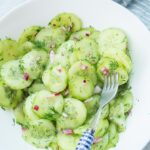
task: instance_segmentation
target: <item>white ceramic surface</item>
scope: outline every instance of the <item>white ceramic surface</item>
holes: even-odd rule
[[[150,33],[146,28],[134,15],[124,8],[113,2],[109,0],[44,0],[29,0],[11,11],[6,15],[0,19],[0,38],[9,37],[16,39],[23,30],[25,28],[32,25],[47,25],[50,19],[60,12],[66,11],[73,12],[80,16],[83,21],[85,26],[91,25],[95,27],[100,30],[109,27],[118,27],[124,29],[127,34],[129,38],[129,45],[132,55],[134,66],[133,74],[131,84],[133,89],[134,97],[134,107],[132,112],[128,120],[127,126],[127,130],[121,134],[119,142],[115,150],[141,150],[150,139],[150,95],[149,97],[150,86]],[[36,149],[22,140],[20,127],[13,125],[12,117],[12,113],[0,110],[0,150],[36,150]]]

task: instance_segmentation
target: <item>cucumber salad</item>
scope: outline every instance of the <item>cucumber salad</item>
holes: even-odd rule
[[[113,147],[115,147],[118,142],[120,133],[126,130],[126,120],[133,106],[133,97],[129,83],[130,75],[132,68],[132,62],[129,52],[127,35],[121,29],[112,27],[100,31],[91,26],[89,27],[84,27],[80,18],[74,14],[65,12],[59,14],[52,19],[46,27],[36,26],[27,27],[20,36],[18,40],[14,40],[9,38],[0,40],[0,105],[2,109],[13,110],[16,122],[22,127],[22,136],[24,140],[38,148],[45,148],[53,150],[75,150],[77,143],[85,130],[89,127],[94,116],[99,106],[102,88],[105,76],[118,73],[119,75],[119,89],[116,97],[108,104],[103,108],[102,115],[97,129],[95,133],[95,139],[91,150],[108,150]]]

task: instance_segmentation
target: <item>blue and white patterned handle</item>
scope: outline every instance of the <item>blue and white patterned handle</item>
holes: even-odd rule
[[[91,146],[92,146],[94,140],[94,136],[95,130],[91,129],[87,129],[89,130],[86,130],[80,139],[77,145],[76,150],[91,150]]]

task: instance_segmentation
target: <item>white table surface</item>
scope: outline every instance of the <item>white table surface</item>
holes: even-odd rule
[[[11,9],[15,7],[17,5],[27,0],[0,0],[0,17],[6,13]],[[150,150],[150,144],[146,147],[147,148],[143,150]]]

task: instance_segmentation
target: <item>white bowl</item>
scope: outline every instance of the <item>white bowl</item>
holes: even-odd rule
[[[150,33],[143,24],[139,21],[140,20],[124,8],[113,2],[109,0],[44,0],[30,0],[19,6],[11,11],[0,20],[0,38],[10,37],[17,39],[20,34],[23,30],[25,28],[32,25],[47,25],[51,18],[60,12],[73,12],[82,18],[85,26],[91,25],[95,27],[100,30],[109,27],[118,27],[124,29],[127,34],[129,38],[129,47],[131,51],[134,65],[133,74],[131,83],[134,95],[134,107],[132,113],[128,119],[127,128],[125,132],[121,134],[119,142],[115,150],[141,150],[150,139],[150,95],[149,97],[150,89]],[[21,136],[21,131],[19,126],[13,126],[12,117],[11,113],[0,110],[0,150],[34,150],[36,149],[22,140]]]

